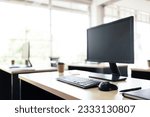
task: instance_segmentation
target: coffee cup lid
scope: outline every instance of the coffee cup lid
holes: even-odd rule
[[[62,62],[58,62],[59,65],[64,65],[64,63]]]

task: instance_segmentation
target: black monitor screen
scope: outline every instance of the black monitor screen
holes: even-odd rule
[[[90,61],[101,62],[120,63],[134,63],[134,45],[133,41],[134,41],[133,22],[133,16],[129,17],[115,21],[110,23],[104,24],[94,27],[91,28],[87,30],[87,60]]]

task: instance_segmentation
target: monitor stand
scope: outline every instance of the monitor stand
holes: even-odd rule
[[[25,61],[26,67],[32,67],[31,61],[28,59],[26,60]]]
[[[110,69],[112,73],[113,74],[103,74],[97,73],[93,73],[88,77],[99,79],[110,81],[114,82],[118,81],[122,81],[126,80],[126,77],[122,77],[120,74],[120,71],[117,66],[116,63],[109,63]]]

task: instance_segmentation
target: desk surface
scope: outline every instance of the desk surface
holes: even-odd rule
[[[95,68],[109,68],[110,67],[109,64],[103,63],[81,63],[77,64],[69,64],[68,66],[78,67],[82,67]],[[125,64],[118,64],[117,66],[123,67],[127,67],[127,65]]]
[[[146,88],[150,88],[150,81],[142,80],[131,78],[127,78],[127,80],[126,81],[114,82],[112,82],[118,86],[118,91],[111,91],[107,92],[99,91],[98,88],[84,89],[80,88],[64,83],[57,81],[56,78],[59,77],[58,73],[56,72],[48,72],[50,73],[44,72],[46,73],[39,73],[27,74],[23,74],[19,75],[19,78],[22,80],[27,82],[31,84],[47,91],[64,99],[72,100],[74,99],[91,100],[121,100],[125,99],[119,91],[120,90],[130,88],[137,87],[141,86],[143,89]],[[71,71],[65,71],[65,74],[63,75],[80,75],[88,78],[89,72],[73,70]]]
[[[136,71],[137,71],[150,72],[150,67],[143,67],[145,68],[139,67],[134,67],[136,68],[131,68],[131,70]]]
[[[18,74],[31,73],[42,72],[46,72],[55,71],[58,69],[54,67],[25,67],[15,68],[11,68],[3,66],[3,68],[1,65],[0,69],[8,73],[13,74]]]

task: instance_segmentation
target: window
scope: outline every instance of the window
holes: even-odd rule
[[[60,61],[63,61],[67,63],[78,62],[85,61],[86,57],[86,33],[87,29],[89,26],[89,13],[88,9],[89,5],[85,4],[71,2],[63,1],[65,2],[60,1],[59,3],[58,0],[55,4],[55,2],[53,3],[52,1],[52,5],[55,7],[52,7],[51,21],[52,27],[51,26],[52,32],[52,51],[51,56],[58,57],[60,57]]]
[[[19,62],[19,64],[24,62],[21,57],[22,51],[22,45],[26,40],[30,41],[31,47],[31,59],[32,63],[37,63],[42,62],[50,56],[50,22],[49,11],[49,7],[42,7],[34,6],[26,4],[21,4],[5,2],[0,2],[0,34],[1,44],[0,49],[4,51],[0,51],[0,55],[1,59],[0,60],[1,64],[4,63],[8,63],[9,65],[11,60],[15,60],[18,65]]]
[[[68,63],[71,62],[77,62],[82,61],[86,59],[86,31],[89,26],[89,3],[76,1],[56,0],[51,0],[51,7],[49,7],[49,1],[45,1],[43,4],[39,3],[34,0],[23,1],[19,1],[13,0],[16,2],[0,2],[0,35],[1,42],[0,50],[1,48],[0,55],[1,59],[0,60],[1,63],[10,64],[10,61],[14,59],[17,64],[24,64],[24,60],[21,59],[22,53],[22,45],[25,41],[29,41],[31,46],[30,47],[30,59],[33,65],[38,64],[50,64],[49,59],[50,56],[59,57],[63,61]]]

